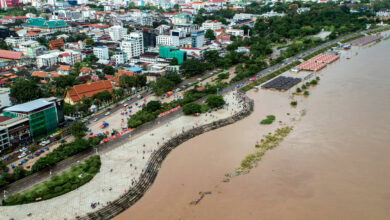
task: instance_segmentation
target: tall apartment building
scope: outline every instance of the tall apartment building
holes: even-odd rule
[[[160,35],[156,37],[157,45],[171,46],[175,46],[176,47],[180,46],[180,40],[179,36],[162,35]]]
[[[158,31],[154,29],[148,28],[144,28],[143,30],[143,34],[144,46],[147,47],[155,47],[156,45],[156,38],[158,34]]]
[[[204,43],[204,39],[205,31],[203,30],[198,30],[200,31],[195,31],[191,33],[191,46],[194,48],[200,48],[202,47]]]
[[[110,27],[108,31],[110,36],[113,41],[120,41],[127,33],[127,29],[117,25],[115,26]]]
[[[127,56],[127,60],[129,60],[133,57],[135,57],[141,55],[143,52],[144,54],[144,45],[143,36],[142,32],[132,32],[128,35],[125,35],[124,38],[125,40],[121,42],[121,49]]]
[[[93,48],[93,52],[96,57],[103,60],[109,60],[109,51],[107,47],[103,46],[98,46]]]
[[[222,23],[215,20],[216,21],[208,20],[206,21],[202,24],[202,28],[203,30],[207,30],[209,29],[213,31],[220,29],[221,29],[222,25]]]

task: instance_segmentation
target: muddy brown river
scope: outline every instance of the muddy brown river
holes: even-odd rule
[[[165,160],[153,185],[140,201],[116,218],[119,219],[262,219],[390,219],[390,40],[370,47],[356,48],[343,54],[342,58],[319,72],[321,79],[320,84],[310,90],[309,98],[298,97],[298,108],[290,107],[289,92],[282,93],[273,91],[263,90],[247,93],[255,102],[255,111],[247,118],[232,125],[193,138],[172,151]],[[225,174],[232,171],[248,153],[254,152],[254,145],[267,133],[281,126],[278,121],[293,125],[294,129],[277,148],[267,152],[256,168],[252,169],[250,173],[232,178],[228,183],[222,182]],[[276,115],[276,122],[267,126],[258,124],[268,114]],[[201,191],[211,191],[196,205],[189,205],[190,201],[198,198]],[[306,110],[306,115],[299,119],[301,110]]]

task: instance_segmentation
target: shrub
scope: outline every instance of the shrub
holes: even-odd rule
[[[313,85],[317,85],[317,80],[314,80],[310,81],[310,84]]]
[[[297,89],[296,87],[296,92],[299,93],[303,91],[298,87]]]
[[[272,121],[274,121],[276,117],[273,115],[269,115],[266,117],[267,118],[263,120],[259,123],[262,124],[270,124],[274,122]]]
[[[301,88],[302,88],[302,90],[308,89],[307,88],[307,87],[304,83]]]
[[[218,75],[218,79],[223,80],[224,79],[228,79],[229,77],[229,73],[222,73]]]
[[[20,194],[11,195],[4,200],[3,199],[2,205],[14,205],[30,203],[35,202],[38,197],[44,200],[59,196],[76,189],[82,185],[90,181],[97,173],[101,165],[100,156],[96,155],[97,156],[92,156],[85,160],[85,162],[76,165],[72,165],[72,169],[70,171],[64,172],[59,176],[53,175],[50,180],[36,186],[32,189],[24,192]]]
[[[305,91],[303,94],[306,96],[310,95],[309,94],[309,91]]]
[[[225,104],[225,102],[222,96],[218,95],[217,95],[211,94],[213,95],[209,95],[206,100],[207,105],[211,108],[214,108],[219,107]]]
[[[298,102],[296,101],[292,101],[290,104],[293,106],[297,106]]]
[[[161,107],[161,103],[158,101],[150,101],[150,103],[149,101],[145,107],[146,111],[150,112],[154,112],[160,109]]]
[[[201,113],[201,105],[197,103],[189,103],[183,106],[183,110],[184,114],[189,115],[196,113]]]

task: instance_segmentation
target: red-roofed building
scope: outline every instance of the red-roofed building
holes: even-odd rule
[[[0,50],[0,58],[4,59],[15,60],[19,60],[23,57],[23,53],[22,52],[18,52],[6,50]]]
[[[23,6],[23,3],[21,1],[17,0],[1,0],[0,3],[0,7],[5,9],[7,8],[18,7]]]
[[[115,75],[111,80],[114,84],[116,86],[120,86],[119,82],[120,76],[126,75],[129,76],[134,76],[134,72],[133,71],[125,70],[118,70],[118,71]]]
[[[57,71],[59,74],[68,75],[74,68],[70,66],[66,65],[60,65],[57,69]]]
[[[94,94],[105,91],[107,91],[111,92],[112,90],[112,85],[110,81],[106,80],[103,81],[91,82],[85,84],[77,85],[74,86],[67,91],[65,95],[64,101],[69,104],[73,105],[82,100],[83,97],[91,98]]]
[[[36,71],[32,73],[31,76],[40,77],[38,78],[45,79],[48,75],[48,73],[39,71]]]
[[[24,22],[28,19],[27,18],[26,16],[3,16],[1,22],[2,20],[2,24],[7,24],[14,23],[18,20],[22,20],[20,21]],[[0,3],[1,5],[1,0]]]
[[[83,75],[81,76],[85,75],[89,75],[95,72],[95,71],[88,67],[82,67],[80,71],[80,75]]]
[[[55,39],[57,40],[53,40],[49,41],[49,44],[48,45],[51,50],[55,50],[61,48],[63,48],[65,44],[63,40],[61,39]]]

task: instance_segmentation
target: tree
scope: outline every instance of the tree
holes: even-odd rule
[[[152,88],[154,93],[157,95],[161,95],[171,90],[175,87],[175,83],[166,78],[161,78],[156,81]]]
[[[105,66],[103,69],[103,73],[106,74],[110,75],[114,75],[115,71],[115,69],[111,66]]]
[[[175,57],[171,60],[170,65],[174,66],[172,65],[178,65],[178,61],[177,58],[176,59]]]
[[[163,76],[176,84],[180,84],[178,83],[182,82],[182,80],[179,74],[173,73],[168,73]]]
[[[112,90],[112,94],[117,98],[119,98],[123,96],[124,94],[124,90],[121,88],[117,88],[119,89],[114,89]]]
[[[210,51],[206,51],[203,56],[205,61],[206,61],[212,64],[216,64],[215,63],[219,58],[219,52],[216,50],[208,50]]]
[[[140,87],[146,86],[147,80],[146,76],[144,75],[138,75],[136,78],[136,85]]]
[[[19,78],[12,84],[11,89],[11,96],[17,99],[19,103],[21,103],[37,99],[42,97],[42,92],[40,88],[38,87],[36,79],[32,77],[30,80],[26,80],[23,78]]]
[[[87,39],[86,40],[86,45],[89,46],[93,46],[95,43],[93,39],[89,38]]]
[[[146,111],[150,112],[154,112],[160,109],[161,107],[161,102],[157,101],[150,101],[150,103],[149,101],[145,107]]]
[[[0,49],[6,50],[10,50],[13,48],[7,44],[3,39],[0,39]]]
[[[202,112],[201,111],[201,105],[197,103],[188,103],[183,106],[183,112],[187,115],[198,113]]]
[[[16,167],[15,167],[13,175],[16,180],[18,180],[28,175],[28,171],[23,168],[23,167],[18,166]]]
[[[137,85],[136,84],[137,82],[135,77],[127,75],[121,75],[119,78],[119,83],[121,87],[125,87],[125,88],[129,87],[133,87]]]
[[[207,29],[205,34],[205,38],[207,38],[211,40],[215,40],[216,38],[213,31],[211,29]]]
[[[0,164],[0,174],[4,173],[3,172],[3,171],[7,171],[8,169],[8,168],[1,159]]]
[[[204,64],[198,60],[191,59],[185,61],[181,64],[181,68],[184,72],[184,74],[188,76],[192,76],[203,73],[205,70]]]
[[[218,95],[217,95],[211,94],[213,95],[209,95],[206,100],[207,105],[211,108],[214,108],[219,107],[225,104],[225,102],[222,96]]]
[[[85,136],[85,130],[84,132],[85,127],[84,123],[80,121],[77,121],[73,122],[70,128],[70,132],[76,139],[80,139]]]

